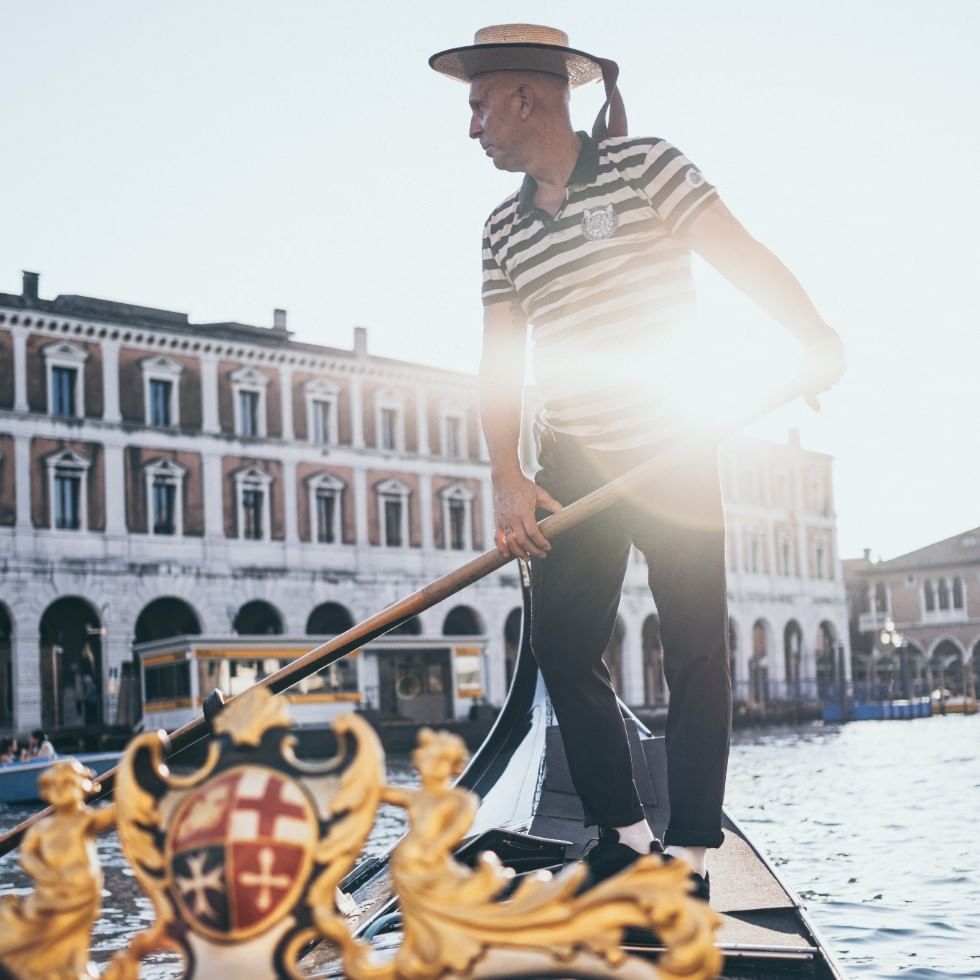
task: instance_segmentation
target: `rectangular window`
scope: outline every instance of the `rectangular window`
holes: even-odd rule
[[[397,450],[397,410],[393,408],[382,408],[380,411],[380,424],[381,428],[380,437],[380,448],[387,450]]]
[[[448,503],[450,548],[454,550],[463,550],[465,545],[466,504],[463,500],[451,499]]]
[[[242,491],[243,531],[243,538],[257,540],[263,539],[263,489],[247,488]]]
[[[402,500],[395,497],[385,497],[383,507],[385,539],[385,544],[389,546],[398,547],[402,546]]]
[[[76,413],[76,394],[77,372],[76,368],[54,366],[51,371],[52,395],[51,402],[53,415],[64,417],[74,417]]]
[[[238,395],[240,430],[238,434],[247,437],[254,437],[259,435],[259,393],[255,391],[239,390]]]
[[[446,455],[450,458],[461,458],[463,454],[462,451],[462,421],[459,417],[448,416],[445,421],[446,429]]]
[[[150,379],[149,384],[150,406],[150,414],[149,425],[165,427],[172,425],[171,409],[172,381],[157,379]]]
[[[334,543],[335,539],[334,527],[336,514],[337,496],[333,490],[318,490],[316,494],[316,519],[317,523],[316,540],[323,543]]]
[[[176,533],[176,517],[177,487],[173,482],[166,480],[154,480],[152,487],[152,525],[154,534],[165,535],[172,535]]]
[[[60,473],[56,472],[54,478],[54,526],[59,529],[79,530],[81,526],[80,501],[81,493],[81,476],[74,473]]]
[[[315,399],[312,403],[312,422],[313,426],[312,441],[316,444],[324,445],[330,443],[330,416],[331,402]]]

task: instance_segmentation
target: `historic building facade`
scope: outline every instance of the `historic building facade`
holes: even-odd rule
[[[0,293],[0,730],[110,723],[121,717],[116,694],[134,662],[134,644],[153,644],[175,633],[223,638],[238,636],[320,637],[338,632],[492,546],[492,495],[472,376],[368,354],[366,330],[356,328],[353,349],[336,349],[292,341],[283,311],[276,311],[272,328],[230,323],[195,324],[182,314],[73,295],[41,299],[37,274],[25,273],[21,295]],[[847,634],[842,582],[836,554],[830,459],[798,447],[744,440],[725,447],[724,475],[729,518],[733,657],[737,695],[755,699],[807,694],[817,674],[817,659]],[[461,694],[501,703],[519,637],[520,593],[516,566],[503,569],[402,629],[403,642],[368,650],[357,673],[359,700],[398,714],[407,699],[431,697],[432,710],[451,715],[465,707]],[[626,701],[656,704],[665,698],[655,613],[639,558],[631,564],[610,660]]]
[[[969,692],[980,673],[980,528],[976,528],[886,561],[872,561],[868,549],[862,558],[845,561],[856,683],[883,696],[890,692],[897,697],[901,682],[902,656],[908,656],[905,668],[913,685],[922,693],[942,687],[959,696]]]

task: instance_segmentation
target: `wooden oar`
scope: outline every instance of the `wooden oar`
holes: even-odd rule
[[[256,683],[253,687],[267,687],[274,693],[281,693],[305,678],[342,658],[510,562],[513,556],[504,556],[492,549],[432,582],[343,633],[323,643]],[[619,500],[661,468],[679,464],[687,457],[734,434],[749,424],[803,395],[797,385],[784,387],[749,410],[738,413],[726,422],[682,433],[655,446],[651,459],[538,523],[542,533],[549,541]],[[223,706],[220,697],[211,697],[206,701],[203,715],[169,733],[170,748],[167,755],[174,755],[211,734],[210,719]],[[17,846],[28,828],[52,812],[50,806],[26,819],[0,837],[0,857]],[[98,777],[100,792],[92,797],[93,801],[110,795],[118,767],[114,767]],[[244,696],[242,692],[230,700]]]

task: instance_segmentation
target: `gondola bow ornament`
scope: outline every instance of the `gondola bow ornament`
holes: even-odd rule
[[[473,869],[456,861],[452,854],[471,828],[478,797],[452,784],[466,762],[466,748],[457,736],[423,730],[413,760],[422,781],[418,788],[386,786],[383,751],[372,727],[354,713],[332,723],[338,746],[334,757],[318,764],[296,758],[287,705],[264,689],[255,689],[217,717],[215,740],[201,769],[187,776],[174,776],[165,765],[166,734],[141,734],[124,754],[114,808],[92,809],[83,805],[85,774],[81,767],[53,770],[78,789],[54,799],[55,814],[31,829],[24,854],[70,854],[71,888],[54,891],[48,866],[23,862],[37,884],[33,895],[0,905],[0,961],[18,979],[96,977],[88,962],[89,931],[97,913],[102,877],[93,848],[94,835],[116,821],[124,854],[155,909],[156,921],[114,956],[103,976],[109,980],[136,980],[144,956],[167,948],[182,955],[185,978],[229,975],[238,978],[304,977],[301,959],[312,943],[325,941],[335,946],[350,980],[541,976],[599,976],[656,980],[706,980],[719,974],[722,958],[713,943],[719,916],[689,896],[686,868],[649,857],[596,887],[582,890],[585,866],[573,866],[555,877],[543,872],[526,877],[513,889],[512,873],[491,854],[482,855]],[[410,829],[391,856],[392,880],[402,914],[402,941],[394,956],[381,962],[368,942],[355,937],[350,920],[338,903],[337,885],[352,868],[367,839],[382,802],[406,809]],[[627,955],[620,943],[628,927],[655,931],[666,948],[657,964]],[[52,925],[59,925],[60,961],[47,960]]]

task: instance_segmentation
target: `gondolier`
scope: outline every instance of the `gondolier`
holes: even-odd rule
[[[669,399],[670,356],[695,316],[690,254],[695,250],[794,334],[805,347],[804,389],[815,394],[834,383],[844,367],[840,341],[780,260],[750,236],[722,203],[716,189],[678,149],[661,138],[628,138],[616,64],[571,47],[562,31],[531,25],[502,25],[479,30],[473,44],[442,51],[429,60],[435,70],[470,84],[470,132],[498,169],[525,174],[521,187],[491,212],[483,231],[484,340],[480,371],[481,415],[491,460],[497,549],[532,562],[532,646],[556,711],[574,785],[582,800],[586,824],[599,826],[599,841],[587,856],[594,882],[604,879],[651,850],[688,860],[701,896],[709,897],[704,849],[719,847],[731,717],[723,517],[715,447],[692,456],[678,476],[652,479],[644,490],[549,544],[535,524],[536,517],[574,501],[646,459],[654,445],[683,431],[685,417]],[[670,700],[666,736],[670,817],[662,846],[647,825],[635,787],[624,725],[602,656],[612,632],[631,545],[644,554],[660,622]],[[540,470],[533,481],[522,472],[518,453],[527,330],[532,339],[535,381],[544,405],[537,421]],[[591,135],[573,130],[569,114],[569,88],[602,78],[607,98]]]

